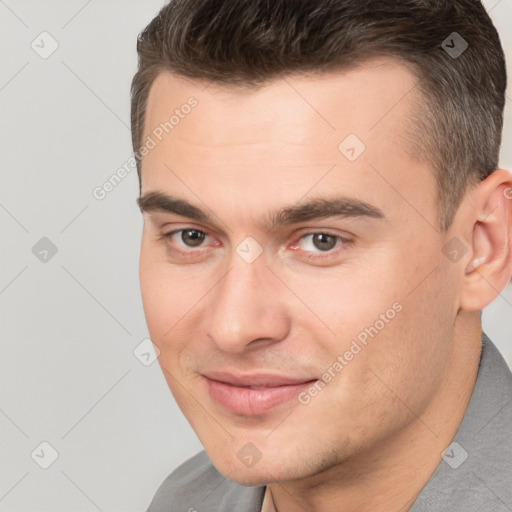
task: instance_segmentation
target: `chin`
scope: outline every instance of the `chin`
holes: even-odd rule
[[[245,474],[241,474],[244,472],[234,471],[228,476],[223,473],[228,479],[233,481],[240,485],[250,487],[261,486],[265,486],[275,482],[275,480],[270,478],[268,475],[259,474],[262,472],[255,473],[251,473],[249,469]]]
[[[266,468],[268,467],[268,463],[263,460],[260,460],[251,467],[246,467],[235,455],[234,458],[216,457],[208,454],[216,469],[224,476],[230,480],[244,486],[263,486],[269,484],[272,478]]]
[[[257,462],[251,467],[246,467],[235,455],[235,459],[229,458],[224,458],[220,460],[210,456],[211,460],[218,471],[227,478],[243,486],[263,486],[279,482],[294,480],[301,477],[297,472],[297,467],[294,471],[282,461],[270,460],[263,458]]]

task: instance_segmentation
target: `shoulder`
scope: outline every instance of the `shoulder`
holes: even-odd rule
[[[512,439],[510,435],[510,427],[512,423],[512,373],[498,350],[488,337],[483,333],[481,360],[475,386],[463,420],[453,441],[443,453],[441,462],[415,503],[410,512],[432,512],[442,510],[476,512],[491,510],[495,512],[512,511]]]
[[[202,451],[185,462],[171,473],[163,482],[158,489],[149,507],[147,512],[170,512],[176,510],[187,512],[197,512],[230,510],[231,506],[242,512],[260,512],[265,487],[248,487],[237,484],[224,476],[216,469],[206,453]]]

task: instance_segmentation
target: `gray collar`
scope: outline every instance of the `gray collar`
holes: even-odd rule
[[[482,333],[482,351],[476,383],[465,415],[452,443],[444,455],[443,459],[415,502],[410,512],[488,512],[512,512],[512,375],[504,359],[485,333]]]

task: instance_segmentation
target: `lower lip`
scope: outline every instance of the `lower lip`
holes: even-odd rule
[[[208,384],[210,397],[230,412],[251,416],[261,415],[284,403],[296,398],[300,392],[311,386],[314,381],[307,382],[298,384],[258,389],[252,389],[245,387],[239,387],[206,378]]]

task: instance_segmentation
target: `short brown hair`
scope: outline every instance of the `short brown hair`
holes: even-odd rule
[[[482,4],[476,0],[177,0],[171,0],[138,36],[137,47],[139,65],[132,82],[131,116],[133,149],[137,153],[141,145],[147,100],[153,80],[162,71],[235,87],[258,87],[271,80],[291,74],[330,71],[349,67],[373,57],[388,56],[398,59],[417,76],[421,102],[414,116],[413,140],[420,157],[431,165],[437,179],[440,229],[447,230],[468,187],[486,177],[497,168],[502,131],[506,84],[505,60],[498,34]]]

